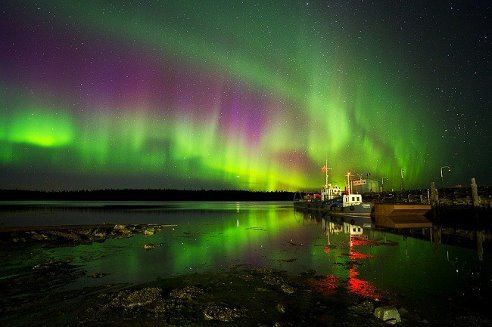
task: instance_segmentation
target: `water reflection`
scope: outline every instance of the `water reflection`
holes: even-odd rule
[[[367,231],[369,224],[366,222],[359,222],[360,226],[353,220],[349,218],[347,223],[343,218],[326,216],[322,218],[322,228],[326,237],[326,244],[323,251],[328,255],[332,247],[332,241],[339,246],[348,247],[348,261],[345,265],[348,270],[345,280],[341,276],[327,275],[318,286],[321,292],[331,294],[339,287],[345,288],[350,292],[360,296],[376,300],[380,298],[381,294],[371,282],[360,278],[358,270],[358,266],[363,264],[363,260],[368,259],[371,255],[358,251],[364,247],[377,245],[379,242],[370,241]],[[364,227],[360,225],[366,225],[366,232],[364,232]],[[346,285],[342,284],[346,281]]]
[[[80,266],[88,273],[69,287],[83,287],[113,283],[140,283],[162,278],[195,273],[216,272],[236,266],[279,269],[297,275],[314,270],[319,277],[309,281],[318,292],[329,295],[346,292],[372,299],[400,297],[409,306],[443,314],[453,308],[473,305],[480,309],[492,294],[491,261],[488,252],[491,236],[488,230],[468,230],[434,225],[432,229],[404,230],[387,230],[374,227],[368,217],[363,221],[349,217],[318,216],[294,211],[291,204],[284,202],[260,203],[256,202],[188,203],[140,203],[136,204],[120,203],[109,210],[100,208],[109,204],[87,204],[81,209],[55,204],[47,208],[37,208],[4,210],[0,212],[1,227],[34,225],[111,223],[150,223],[176,225],[149,236],[138,235],[128,238],[70,247],[48,248],[40,247],[32,250],[29,254],[0,252],[3,262],[0,272],[0,277],[5,277],[23,267],[30,269],[37,264],[48,261],[65,260]],[[150,250],[144,249],[147,242],[161,245]],[[95,279],[91,277],[103,272],[103,277]]]
[[[430,237],[433,244],[438,247],[442,244],[453,244],[465,247],[476,249],[478,260],[483,261],[484,259],[484,251],[492,239],[492,232],[487,229],[473,229],[471,228],[467,229],[450,226],[444,226],[433,224]]]
[[[487,254],[491,239],[489,230],[469,230],[447,226],[434,225],[432,229],[426,228],[398,230],[384,229],[360,222],[355,223],[346,217],[332,217],[328,216],[316,217],[306,214],[305,219],[320,220],[325,242],[323,249],[326,261],[342,268],[330,271],[316,286],[322,293],[333,294],[345,287],[350,292],[371,299],[380,299],[385,297],[400,298],[405,305],[424,311],[433,311],[429,314],[436,319],[450,311],[477,310],[484,314],[489,314],[485,304],[492,295],[492,263]]]

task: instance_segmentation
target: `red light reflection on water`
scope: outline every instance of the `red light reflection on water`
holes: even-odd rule
[[[353,293],[357,295],[375,300],[381,298],[381,295],[373,284],[365,280],[358,278],[359,274],[357,270],[357,264],[353,261],[367,259],[371,257],[370,255],[355,250],[357,246],[368,246],[379,245],[378,242],[372,241],[362,237],[357,237],[351,236],[349,242],[349,260],[352,261],[348,271],[347,287],[348,292]],[[310,282],[314,290],[324,295],[334,295],[339,287],[340,281],[340,277],[332,275],[328,275],[322,279],[315,279]],[[327,254],[331,251],[328,245],[323,248],[323,252]]]
[[[357,266],[353,265],[349,270],[349,278],[347,284],[348,291],[357,295],[373,299],[377,299],[381,297],[374,285],[367,281],[357,278],[359,276],[359,272],[357,270]],[[372,241],[365,238],[357,237],[351,237],[350,241],[349,258],[351,260],[358,260],[370,258],[371,256],[367,254],[356,251],[354,247],[361,246],[368,246],[377,245],[379,242]]]
[[[348,290],[352,293],[375,300],[380,298],[381,296],[377,291],[376,287],[367,281],[356,278],[359,274],[357,270],[354,267],[349,269]]]
[[[352,249],[349,253],[349,259],[353,260],[360,259],[366,259],[370,257],[368,254],[361,253],[353,250]]]
[[[368,246],[381,245],[381,242],[370,240],[366,238],[352,236],[350,240],[350,245],[353,246]]]

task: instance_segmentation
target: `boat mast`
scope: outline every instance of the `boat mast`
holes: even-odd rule
[[[325,189],[329,188],[328,187],[328,169],[327,162],[327,158],[325,155]]]
[[[351,173],[349,172],[347,172],[347,182],[348,194],[351,194],[352,190],[351,189],[350,177]]]

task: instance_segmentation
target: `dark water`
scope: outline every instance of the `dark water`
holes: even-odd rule
[[[414,236],[407,236],[378,229],[371,225],[370,219],[354,221],[348,219],[329,217],[314,217],[295,211],[290,202],[168,202],[110,203],[106,202],[66,203],[62,202],[42,203],[29,202],[0,211],[0,226],[61,225],[107,223],[137,224],[146,223],[171,225],[151,236],[138,235],[125,239],[109,239],[101,243],[56,248],[38,247],[31,249],[29,253],[1,250],[0,278],[4,279],[20,269],[51,260],[66,260],[83,267],[87,274],[62,287],[71,289],[114,283],[140,284],[160,278],[198,273],[218,272],[237,266],[280,269],[294,275],[313,270],[322,277],[317,287],[328,295],[338,288],[345,288],[356,294],[373,300],[384,297],[391,297],[410,310],[416,310],[429,319],[436,319],[457,308],[470,307],[477,310],[490,299],[492,279],[491,259],[485,243],[478,248],[472,241],[463,246],[439,243],[430,231],[416,231]],[[143,245],[150,242],[161,245],[151,250],[145,250]],[[104,277],[95,279],[90,277],[93,273],[105,273]],[[355,260],[357,264],[347,264]]]

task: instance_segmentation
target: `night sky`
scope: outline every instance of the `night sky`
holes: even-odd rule
[[[431,181],[441,184],[440,170],[444,165],[444,185],[468,184],[472,176],[480,184],[492,184],[492,126],[491,7],[490,1],[235,1],[231,0],[191,1],[30,1],[0,1],[0,188],[55,190],[115,188],[138,188],[296,190],[320,187],[325,182],[321,168],[328,159],[330,180],[343,188],[347,171],[381,181],[388,187],[400,188],[402,169],[404,188],[429,187]]]

